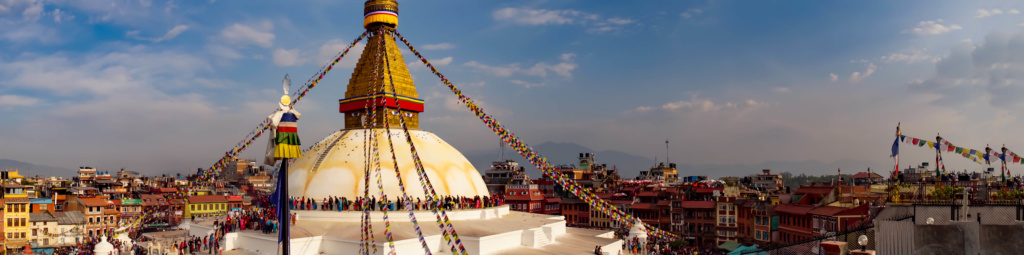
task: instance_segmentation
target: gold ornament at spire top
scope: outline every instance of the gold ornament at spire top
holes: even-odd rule
[[[398,21],[398,3],[394,0],[369,0],[364,3],[364,28],[369,29],[375,25],[384,25],[393,29],[393,28],[397,27]]]

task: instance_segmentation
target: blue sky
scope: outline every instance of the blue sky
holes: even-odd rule
[[[529,143],[573,142],[598,150],[618,150],[649,157],[663,154],[663,140],[672,140],[674,161],[696,164],[755,164],[768,161],[870,161],[862,167],[891,168],[888,150],[896,123],[902,121],[906,135],[931,138],[937,132],[960,146],[982,148],[987,144],[1024,148],[1024,137],[1015,135],[1021,120],[1024,66],[1024,4],[1012,1],[401,1],[400,31],[468,94]],[[72,1],[0,0],[0,112],[6,121],[0,128],[0,157],[69,168],[81,165],[159,173],[207,167],[272,111],[279,96],[279,80],[287,73],[300,84],[361,32],[362,1]],[[419,63],[409,65],[427,109],[421,125],[466,152],[493,148],[497,140]],[[304,113],[299,132],[309,144],[344,126],[337,107],[357,56],[353,53],[296,107]],[[904,162],[930,161],[931,151],[907,149]],[[969,161],[947,157],[948,169],[977,168]]]

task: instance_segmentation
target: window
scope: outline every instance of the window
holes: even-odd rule
[[[40,206],[40,210],[42,211],[46,211],[48,208],[47,209],[48,204],[41,204]]]

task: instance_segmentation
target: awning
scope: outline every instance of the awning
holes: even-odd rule
[[[760,249],[755,246],[740,246],[734,250],[729,253],[729,255],[740,255],[745,253],[748,254],[758,254],[756,255],[766,254],[765,252],[761,251],[760,250]]]
[[[727,241],[717,247],[720,249],[731,251],[729,252],[736,250],[739,246],[740,248],[741,244],[737,242],[733,241]]]

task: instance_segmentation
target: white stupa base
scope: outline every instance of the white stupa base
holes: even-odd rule
[[[448,215],[467,252],[471,254],[591,254],[596,246],[601,246],[605,254],[618,254],[621,247],[621,240],[615,239],[613,233],[609,231],[567,228],[563,216],[524,213],[509,211],[507,206],[495,208],[451,211]],[[301,255],[328,254],[357,254],[360,249],[361,231],[360,221],[361,212],[297,211],[297,223],[291,229],[291,254]],[[259,231],[243,231],[226,235],[224,243],[225,251],[235,250],[260,254],[278,254],[277,234],[263,234]],[[406,211],[388,213],[391,224],[391,233],[394,240],[394,249],[397,254],[421,254],[425,252]],[[434,215],[428,211],[415,213],[428,248],[435,254],[450,254],[450,247],[442,236]],[[373,234],[377,249],[376,254],[388,254],[391,250],[384,232],[385,226],[381,212],[373,214]],[[191,227],[190,234],[199,236],[213,232],[212,226],[200,223]]]

